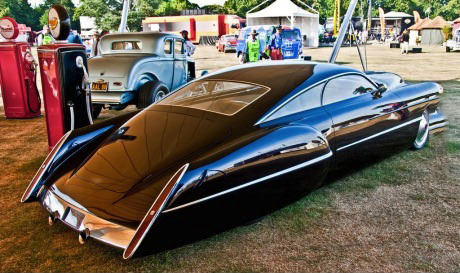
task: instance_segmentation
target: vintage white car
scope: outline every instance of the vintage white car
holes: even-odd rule
[[[453,36],[453,39],[449,40],[446,41],[446,52],[454,51],[456,50],[460,50],[460,30],[459,28]]]
[[[179,35],[157,32],[141,32],[139,33],[119,33],[109,34],[101,38],[100,55],[88,60],[89,77],[93,107],[93,117],[97,117],[104,106],[116,110],[120,110],[131,104],[135,104],[137,108],[141,109],[162,98],[167,94],[196,77],[194,69],[189,69],[188,62],[194,61],[187,57],[184,48],[184,39]]]

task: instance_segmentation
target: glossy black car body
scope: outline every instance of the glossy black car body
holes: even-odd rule
[[[283,61],[239,66],[213,73],[189,84],[163,100],[138,113],[132,113],[74,131],[65,136],[52,152],[24,194],[22,202],[38,200],[50,212],[50,223],[58,219],[79,232],[82,241],[90,237],[124,249],[124,258],[130,258],[141,245],[148,247],[148,242],[166,239],[155,237],[155,231],[168,216],[183,217],[187,211],[206,218],[209,211],[216,215],[221,214],[224,206],[233,206],[251,199],[269,203],[271,196],[288,195],[311,190],[319,186],[329,170],[364,154],[390,150],[394,147],[411,147],[418,138],[419,149],[426,143],[428,130],[442,129],[447,122],[438,108],[441,86],[435,83],[407,84],[398,76],[390,73],[362,72],[343,66],[304,62],[287,62]]]

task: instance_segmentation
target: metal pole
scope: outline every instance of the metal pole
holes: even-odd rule
[[[351,0],[351,1],[346,14],[342,23],[338,37],[334,45],[332,53],[329,59],[329,63],[335,63],[335,61],[339,52],[341,46],[343,42],[344,38],[349,26],[350,22],[352,16],[358,1],[359,0]]]
[[[365,60],[364,62],[363,58],[359,45],[359,44],[356,40],[356,45],[359,55],[360,59],[363,69],[363,71],[366,71],[367,69],[365,64]],[[354,32],[355,32],[355,30],[353,26],[353,24],[350,24],[351,31]]]
[[[122,13],[120,25],[118,31],[119,32],[127,32],[127,26],[126,28],[127,23],[127,19],[129,10],[129,0],[124,0],[123,4],[123,8]]]
[[[372,0],[369,0],[368,3],[369,7],[368,8],[368,24],[366,27],[365,43],[364,46],[365,52],[366,70],[368,69],[367,52],[367,42],[372,31]]]

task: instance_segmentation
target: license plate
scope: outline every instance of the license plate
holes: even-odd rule
[[[68,212],[64,220],[65,222],[71,226],[76,229],[79,229],[82,223],[85,216],[84,214],[72,208],[68,207]]]
[[[99,82],[93,82],[91,88],[92,90],[101,91],[107,91],[108,87],[108,83],[106,82],[101,82],[103,83]]]
[[[293,52],[289,51],[288,51],[283,54],[287,57],[293,56]]]

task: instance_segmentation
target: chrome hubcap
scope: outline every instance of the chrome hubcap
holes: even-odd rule
[[[424,112],[422,116],[422,118],[420,122],[418,131],[417,136],[415,140],[415,145],[419,146],[423,145],[426,141],[428,137],[429,129],[428,113],[426,112]]]
[[[162,99],[166,94],[164,91],[160,90],[159,90],[156,95],[155,98],[154,102],[156,102]]]

